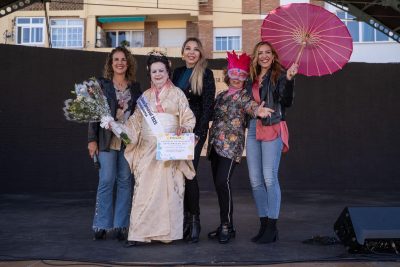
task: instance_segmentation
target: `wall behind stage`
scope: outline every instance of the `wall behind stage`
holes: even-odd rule
[[[400,64],[375,64],[349,63],[343,70],[332,75],[321,77],[297,77],[295,105],[288,110],[288,122],[290,134],[290,152],[282,157],[280,177],[283,190],[319,190],[352,190],[363,189],[395,191],[400,189],[400,156],[398,150],[400,143],[399,105],[400,99]],[[0,193],[46,192],[65,191],[95,191],[98,182],[97,174],[87,153],[86,125],[66,121],[62,113],[63,101],[70,97],[74,84],[92,76],[100,76],[106,57],[104,53],[5,45],[0,46]],[[199,181],[202,190],[214,190],[208,161],[203,158],[200,164]],[[249,189],[246,160],[237,167],[232,181],[235,188]],[[138,56],[138,80],[142,82],[143,89],[148,87],[148,79],[145,73],[145,56]],[[208,63],[212,69],[219,69],[225,65],[224,60],[213,60]],[[181,59],[172,59],[173,66],[183,65]]]

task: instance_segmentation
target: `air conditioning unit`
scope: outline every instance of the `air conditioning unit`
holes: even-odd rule
[[[199,4],[207,4],[208,2],[208,0],[198,0]]]

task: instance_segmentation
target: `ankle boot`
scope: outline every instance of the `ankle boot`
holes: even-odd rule
[[[225,223],[221,225],[221,229],[219,233],[218,238],[219,243],[224,244],[228,243],[230,240],[230,239],[235,237],[235,229],[234,229],[232,224]]]
[[[218,237],[220,232],[221,232],[222,226],[220,226],[222,225],[218,226],[216,230],[213,231],[208,233],[208,238],[213,239]]]
[[[93,240],[105,240],[106,238],[106,230],[102,229],[97,229],[99,230],[94,230],[94,236]]]
[[[257,242],[260,237],[264,234],[267,224],[268,217],[260,217],[260,226],[259,231],[257,235],[251,238],[252,243],[253,242]]]
[[[191,243],[197,243],[199,240],[199,236],[201,229],[199,215],[192,215],[191,213],[190,218],[190,234],[188,240]]]
[[[266,228],[263,235],[255,242],[261,244],[267,243],[271,243],[274,242],[278,240],[278,230],[276,225],[277,221],[277,219],[274,219],[268,218]]]
[[[128,228],[124,227],[120,227],[122,228],[115,228],[114,231],[114,238],[118,240],[119,241],[123,241],[127,240],[128,234]]]
[[[190,213],[188,212],[184,212],[183,227],[183,239],[187,239],[190,233],[190,222],[189,224]]]

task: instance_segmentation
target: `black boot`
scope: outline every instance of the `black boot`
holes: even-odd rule
[[[190,223],[190,232],[188,240],[191,243],[197,243],[199,240],[199,236],[201,229],[199,215],[192,215],[191,213],[189,221]]]
[[[188,212],[184,212],[183,227],[183,239],[187,239],[190,233],[190,222],[189,224],[190,213]]]
[[[260,227],[259,231],[257,235],[251,238],[252,243],[253,242],[257,242],[260,237],[264,234],[267,224],[268,217],[260,217]]]
[[[223,225],[222,223],[221,229],[219,233],[218,238],[219,243],[224,244],[229,242],[231,238],[234,238],[235,236],[235,229],[234,229],[232,224],[224,223]]]
[[[94,236],[93,240],[105,240],[106,238],[106,230],[102,229],[99,229],[94,231]]]
[[[208,233],[208,238],[213,239],[218,237],[222,227],[220,224],[217,229],[213,231]]]
[[[115,228],[114,231],[114,238],[118,240],[119,241],[123,241],[127,240],[128,234],[128,228],[124,227],[120,228]]]
[[[127,248],[141,246],[146,244],[145,242],[135,241],[127,241],[124,243],[124,247]]]
[[[266,243],[270,243],[274,242],[278,240],[278,230],[276,225],[277,221],[277,219],[274,219],[268,218],[267,224],[264,233],[256,242],[257,243],[262,243],[262,244]]]

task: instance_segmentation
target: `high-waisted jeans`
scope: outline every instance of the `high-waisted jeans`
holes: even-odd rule
[[[117,151],[112,149],[108,152],[104,151],[100,151],[98,156],[100,165],[99,176],[99,182],[97,192],[95,212],[93,223],[93,229],[96,230],[102,229],[109,230],[113,228],[121,228],[128,227],[131,208],[132,196],[132,177],[129,165],[124,156],[124,149]],[[115,191],[115,198],[114,195],[114,189]]]
[[[283,143],[280,137],[271,141],[256,141],[256,119],[250,121],[247,138],[246,154],[250,180],[251,185],[259,217],[266,217],[276,219],[279,217],[281,198],[281,192],[278,177],[278,173]]]

